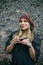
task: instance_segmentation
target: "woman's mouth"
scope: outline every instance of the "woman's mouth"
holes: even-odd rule
[[[23,27],[25,26],[20,26]]]

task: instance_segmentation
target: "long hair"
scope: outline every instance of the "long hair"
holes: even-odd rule
[[[31,43],[34,37],[33,31],[32,33],[31,30],[28,29],[28,33],[26,30],[27,33],[26,36]],[[23,29],[19,28],[19,31],[15,33],[16,34],[12,37],[19,36],[19,39],[22,35],[22,30]]]

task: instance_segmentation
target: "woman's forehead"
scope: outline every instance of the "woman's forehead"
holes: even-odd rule
[[[27,19],[25,18],[21,18],[21,20],[26,20],[27,22]]]

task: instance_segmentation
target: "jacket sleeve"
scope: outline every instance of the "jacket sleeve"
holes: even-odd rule
[[[8,39],[5,44],[5,51],[7,47],[9,44],[10,46],[10,41],[12,40],[13,36],[17,31],[15,31],[11,33],[8,37]],[[10,55],[13,51],[13,50],[9,53]]]
[[[11,45],[10,44],[11,39],[12,41],[13,34],[11,33],[8,37],[8,38],[5,44],[5,49],[3,50],[6,50],[7,46]]]
[[[39,36],[35,35],[34,38],[33,42],[32,43],[33,46],[35,50],[36,57],[36,61],[35,61],[36,63],[40,55],[40,51],[41,43],[41,38],[40,40]]]

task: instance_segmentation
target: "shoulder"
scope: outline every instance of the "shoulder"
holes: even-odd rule
[[[13,36],[18,30],[16,30],[12,32],[7,38],[6,42],[6,46],[10,44],[9,42],[12,40]]]
[[[39,35],[34,33],[34,37],[33,42],[39,45],[41,45],[41,40]]]
[[[14,34],[20,30],[16,30],[11,33],[10,34],[8,37],[10,38],[11,37],[14,35],[16,35]]]

